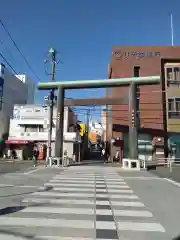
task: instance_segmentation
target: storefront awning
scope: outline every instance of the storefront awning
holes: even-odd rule
[[[32,141],[20,140],[6,140],[5,143],[8,144],[27,144],[32,143]]]

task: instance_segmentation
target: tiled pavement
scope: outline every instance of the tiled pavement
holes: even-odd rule
[[[27,198],[23,199],[23,203],[29,206],[14,209],[14,213],[0,216],[0,229],[4,232],[10,231],[18,234],[15,236],[25,236],[31,239],[62,239],[66,240],[73,239],[84,239],[88,240],[95,239],[155,239],[164,239],[165,228],[157,221],[126,183],[123,178],[119,176],[115,169],[110,167],[105,168],[101,167],[91,167],[72,167],[57,175],[45,185],[50,187],[48,191],[38,191],[30,194]]]

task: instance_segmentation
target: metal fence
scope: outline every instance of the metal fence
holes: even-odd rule
[[[163,166],[170,169],[169,170],[171,173],[173,169],[173,166],[179,165],[180,167],[180,158],[177,158],[175,159],[171,157],[167,157],[169,158],[158,158],[154,160],[150,161],[140,160],[141,162],[141,167],[145,169],[147,169],[149,165],[150,166],[154,166],[158,167],[159,166]]]

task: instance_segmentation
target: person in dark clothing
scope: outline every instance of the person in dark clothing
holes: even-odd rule
[[[106,152],[104,147],[101,152],[104,162],[105,164],[106,162]]]
[[[37,149],[35,148],[33,151],[33,155],[34,167],[36,167],[37,163],[38,155],[39,153]]]

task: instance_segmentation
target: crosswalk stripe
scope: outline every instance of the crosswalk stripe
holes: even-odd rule
[[[96,229],[109,229],[113,230],[114,229],[115,231],[116,227],[114,222],[97,221],[96,222]]]
[[[96,192],[96,197],[99,198],[103,198],[118,199],[139,199],[138,196],[131,194],[128,195],[124,194],[115,194],[117,195],[110,194],[112,195],[104,194],[97,194]]]
[[[88,220],[72,220],[60,219],[42,218],[31,218],[13,217],[0,217],[0,226],[23,226],[28,227],[47,227],[60,228],[58,227],[65,228],[69,228],[88,229],[93,229],[94,227],[94,221]]]
[[[68,193],[70,192],[66,193],[52,192],[37,192],[30,194],[33,195],[38,195],[45,196],[60,197],[64,197],[62,196],[67,197],[93,197],[96,195],[93,193]]]
[[[33,239],[36,240],[46,240],[44,239],[49,240],[94,240],[94,238],[77,238],[67,237],[51,236],[45,236],[41,235],[43,236],[33,236]],[[23,240],[26,238],[19,236],[9,236],[9,233],[8,235],[6,234],[0,234],[0,239],[7,240]],[[106,240],[106,239],[99,239],[102,240]],[[112,239],[108,239],[107,240],[111,240]]]
[[[122,216],[137,217],[153,217],[152,213],[148,211],[144,210],[127,210],[123,209],[125,210],[120,210],[114,209],[113,211],[115,216]]]
[[[130,189],[115,189],[117,190],[112,189],[108,189],[108,193],[112,194],[115,193],[132,193],[134,192]]]
[[[87,184],[93,184],[96,182],[91,180],[87,181],[88,180],[84,181],[85,180],[82,181],[73,180],[67,179],[62,179],[64,180],[60,180],[60,182],[65,184],[68,183],[81,183],[82,185]]]
[[[85,188],[75,188],[65,187],[67,188],[63,187],[65,188],[58,187],[54,187],[53,190],[56,191],[60,191],[64,192],[62,191],[76,192],[94,192],[94,188],[89,189]]]
[[[81,186],[86,187],[94,187],[93,184],[83,184],[83,185],[80,183],[67,183],[65,184],[60,181],[52,180],[47,183],[45,183],[45,185],[49,185],[60,186],[66,186],[66,187],[70,186],[74,187],[72,186],[83,187]]]
[[[117,222],[118,228],[118,230],[125,231],[136,231],[134,232],[138,231],[139,233],[139,231],[146,232],[165,232],[165,230],[161,224],[157,223],[153,223],[137,222],[128,221],[126,222],[119,221]]]
[[[83,208],[85,209],[77,208],[67,208],[51,207],[28,207],[22,210],[21,211],[21,212],[32,213],[46,213],[63,214],[71,214],[78,215],[76,214],[85,215],[93,215],[95,212],[93,208],[89,209],[91,208]]]
[[[25,203],[25,202],[29,203],[28,202],[40,203],[57,204],[65,204],[82,205],[94,205],[95,203],[95,201],[93,200],[83,200],[67,199],[68,198],[62,199],[56,199],[40,198],[26,198],[21,201]]]
[[[144,207],[145,205],[143,203],[139,202],[135,202],[131,201],[127,202],[128,201],[124,202],[126,201],[111,201],[112,206],[116,206],[131,207]]]

